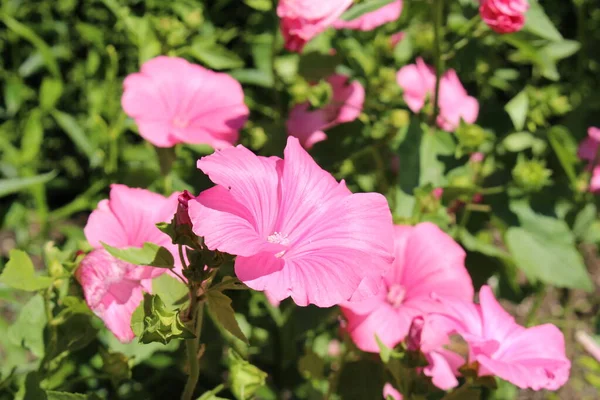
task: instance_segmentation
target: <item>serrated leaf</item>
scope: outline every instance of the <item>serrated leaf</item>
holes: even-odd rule
[[[29,300],[21,310],[16,320],[8,329],[6,333],[9,339],[14,345],[21,346],[29,349],[33,354],[39,358],[43,357],[45,352],[44,337],[44,329],[47,323],[44,301],[41,295],[37,294]]]
[[[509,115],[516,129],[520,131],[524,128],[526,120],[528,110],[529,106],[529,99],[526,90],[522,90],[506,104],[505,109]]]
[[[134,247],[119,249],[111,246],[105,243],[102,243],[103,247],[112,255],[117,258],[135,265],[148,266],[171,269],[174,268],[174,258],[170,251],[163,247],[153,243],[145,242],[142,248]]]
[[[49,277],[39,276],[35,275],[34,267],[32,261],[26,253],[20,250],[12,249],[9,254],[9,260],[0,276],[0,282],[1,282],[15,289],[30,291],[36,291],[47,288],[52,284],[53,280]]]
[[[345,21],[348,21],[359,18],[365,14],[375,11],[397,0],[368,0],[352,7],[341,16],[340,18]]]
[[[12,194],[28,189],[33,186],[46,183],[53,179],[57,175],[55,171],[50,172],[30,177],[17,178],[11,179],[0,179],[0,198]]]
[[[235,318],[235,313],[231,305],[231,299],[220,291],[210,291],[206,293],[208,309],[209,311],[224,328],[239,339],[247,343],[247,339],[241,330]]]

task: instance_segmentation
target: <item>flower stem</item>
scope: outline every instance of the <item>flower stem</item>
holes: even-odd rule
[[[190,313],[193,317],[193,330],[196,338],[185,340],[188,361],[189,365],[189,374],[181,400],[192,400],[198,380],[200,372],[199,365],[199,357],[200,339],[202,328],[204,309],[204,302],[198,302],[198,297],[195,287],[190,289],[191,300],[190,307]]]
[[[443,68],[442,64],[441,43],[443,39],[442,27],[443,19],[443,0],[433,0],[434,26],[434,46],[435,68],[436,79],[433,102],[434,108],[431,124],[434,125],[439,114],[439,103],[440,82]]]

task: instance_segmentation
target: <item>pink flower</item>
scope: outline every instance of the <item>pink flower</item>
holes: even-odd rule
[[[479,110],[478,100],[468,94],[462,85],[455,71],[450,69],[440,78],[438,106],[439,104],[439,112],[437,123],[440,128],[449,131],[455,130],[458,126],[461,119],[468,123],[475,123]],[[406,65],[398,71],[397,82],[404,92],[403,97],[409,108],[416,113],[422,109],[427,98],[433,99],[435,90],[436,82],[434,69],[426,64],[419,57],[414,64]]]
[[[333,90],[333,98],[331,102],[323,108],[311,111],[309,102],[297,105],[291,110],[287,125],[288,135],[297,137],[304,148],[309,149],[316,143],[325,140],[327,136],[324,131],[339,124],[353,121],[359,116],[362,110],[365,97],[365,91],[362,85],[357,81],[349,82],[348,76],[336,74],[327,79]]]
[[[469,362],[479,362],[479,376],[495,375],[523,389],[530,388],[534,390],[546,389],[555,390],[565,384],[569,377],[570,363],[565,354],[564,336],[554,325],[548,324],[527,328],[518,325],[512,316],[502,309],[488,286],[483,286],[479,292],[480,305],[449,298],[437,298],[447,316],[438,317],[453,325],[452,331],[462,336],[469,345]]]
[[[325,1],[315,0],[280,0],[277,9],[277,14],[281,19],[281,29],[285,42],[286,49],[296,52],[301,52],[305,44],[319,34],[324,31],[334,23],[352,3],[352,0],[329,0]]]
[[[392,47],[394,47],[406,37],[406,33],[401,31],[391,35],[390,38],[390,43]]]
[[[479,152],[476,152],[471,154],[469,161],[473,163],[481,163],[485,159],[485,155],[483,153]]]
[[[440,309],[439,305],[430,298],[433,292],[443,296],[453,296],[466,300],[472,299],[473,291],[471,280],[464,266],[465,252],[456,242],[432,223],[422,223],[414,227],[406,226],[396,226],[394,234],[395,244],[394,252],[395,258],[392,268],[384,278],[384,289],[376,296],[363,301],[349,302],[342,304],[342,311],[348,322],[348,331],[352,339],[361,350],[371,352],[378,352],[379,348],[375,338],[376,334],[384,345],[392,348],[405,339],[414,318]]]
[[[432,194],[438,200],[442,198],[444,190],[443,188],[438,187],[433,189]]]
[[[166,247],[173,252],[174,248],[169,237],[158,230],[155,223],[169,221],[176,209],[178,192],[167,198],[149,191],[115,184],[111,186],[110,198],[99,202],[97,209],[92,212],[84,229],[87,240],[96,249],[85,257],[76,273],[77,278],[82,286],[87,304],[94,313],[100,317],[117,338],[123,342],[131,341],[134,336],[130,326],[131,315],[143,298],[142,292],[151,292],[151,279],[165,272],[165,269],[133,265],[117,259],[104,250],[101,241],[116,248],[141,247],[147,241]]]
[[[242,146],[223,150],[198,160],[198,167],[209,176],[216,186],[201,193],[189,206],[194,232],[203,237],[208,248],[236,255],[235,270],[237,277],[254,290],[267,291],[273,300],[280,301],[290,296],[299,305],[304,306],[311,303],[321,307],[328,307],[353,298],[376,293],[380,277],[388,270],[393,259],[392,252],[393,247],[391,214],[384,196],[374,193],[351,194],[343,181],[339,183],[327,172],[321,169],[301,146],[297,138],[289,137],[283,158],[257,156]],[[355,294],[361,282],[361,291]]]
[[[598,165],[593,167],[592,172],[592,176],[590,180],[589,187],[589,191],[593,193],[597,193],[600,192],[600,165]]]
[[[592,127],[588,127],[588,137],[583,140],[580,144],[578,150],[578,156],[583,160],[588,160],[591,166],[595,162],[598,151],[598,148],[600,144],[600,128]]]
[[[361,16],[350,21],[338,20],[333,24],[334,28],[339,29],[347,29],[363,31],[369,31],[387,23],[397,20],[401,14],[403,6],[403,0],[398,0],[377,9],[377,10],[364,14]]]
[[[480,14],[485,23],[493,30],[501,34],[519,31],[525,25],[525,14],[529,8],[529,4],[527,0],[481,0]]]
[[[244,103],[244,94],[239,83],[225,73],[218,73],[190,63],[180,58],[160,56],[143,63],[141,72],[131,74],[125,79],[122,106],[126,113],[136,121],[141,136],[158,147],[171,147],[178,143],[207,144],[217,148],[229,147],[238,141],[238,132],[246,122],[249,112]]]
[[[394,400],[403,400],[403,397],[401,393],[393,387],[390,383],[386,383],[384,386],[383,392],[383,396],[384,400],[386,400],[390,398]]]

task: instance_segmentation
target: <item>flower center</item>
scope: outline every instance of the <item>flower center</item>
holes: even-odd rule
[[[275,232],[273,233],[266,238],[269,243],[280,244],[285,246],[289,245],[289,241],[288,236],[279,232]]]
[[[398,284],[393,284],[389,289],[386,299],[387,301],[392,307],[397,308],[401,305],[405,297],[406,291],[402,285]]]
[[[174,127],[181,128],[186,128],[189,124],[189,120],[186,118],[178,116],[177,116],[172,120],[172,124]]]

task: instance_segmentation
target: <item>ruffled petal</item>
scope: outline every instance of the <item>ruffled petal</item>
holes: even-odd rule
[[[369,31],[387,23],[397,20],[401,15],[403,4],[403,0],[397,0],[374,11],[364,14],[359,17],[349,21],[339,20],[334,23],[334,27],[337,29],[347,29],[365,31]]]

